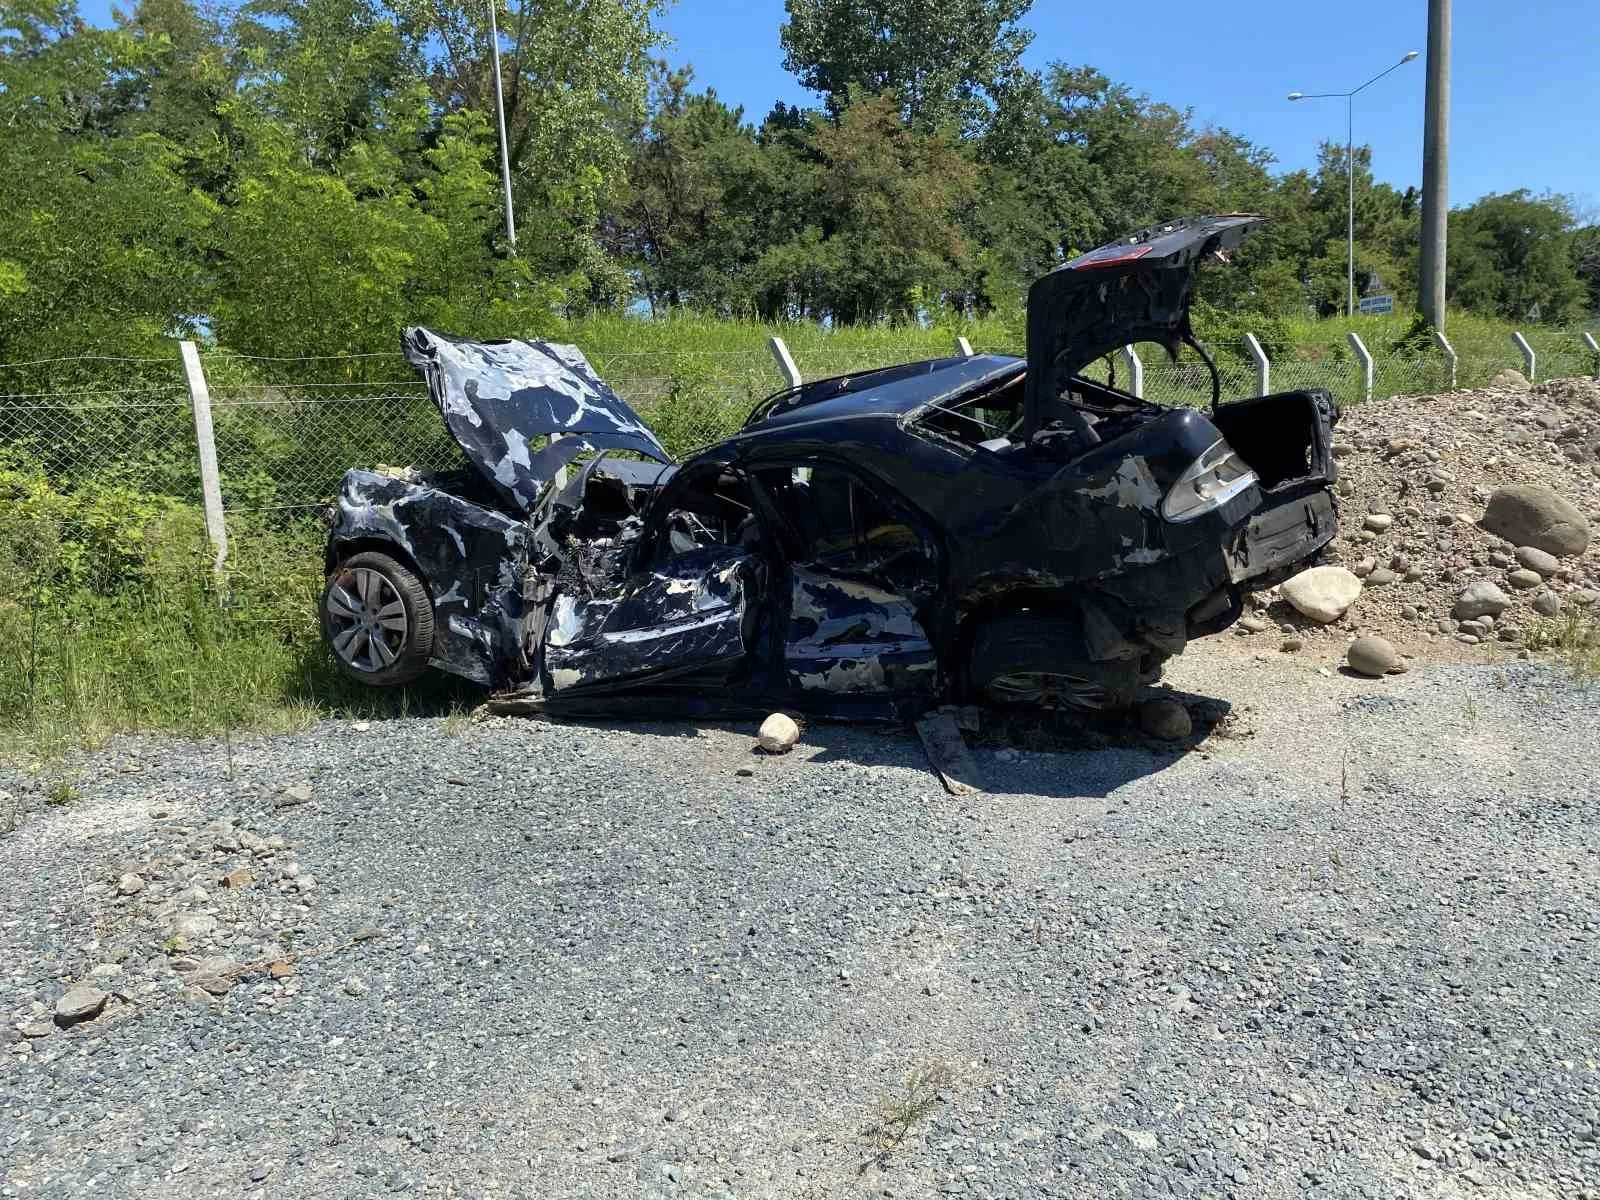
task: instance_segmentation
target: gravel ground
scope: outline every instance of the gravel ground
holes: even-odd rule
[[[75,795],[44,804],[48,779],[0,773],[29,810],[0,848],[0,1196],[490,1196],[563,1197],[1151,1196],[1594,1197],[1600,1176],[1600,843],[1596,699],[1541,666],[1438,666],[1377,682],[1189,656],[1173,674],[1180,686],[1233,700],[1234,714],[1196,748],[1124,744],[1072,753],[977,749],[990,793],[955,799],[939,789],[912,736],[814,725],[788,758],[752,757],[750,729],[408,720],[323,724],[301,735],[234,742],[208,743],[124,739],[74,765]],[[98,1018],[55,1029],[57,998],[83,980],[110,994]]]

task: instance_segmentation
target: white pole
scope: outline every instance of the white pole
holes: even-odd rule
[[[1256,367],[1258,391],[1257,396],[1265,396],[1270,394],[1270,362],[1264,350],[1253,333],[1246,332],[1243,339]]]
[[[786,345],[779,336],[773,335],[770,339],[769,346],[787,387],[798,387],[803,382],[798,368]]]
[[[964,336],[957,336],[956,341],[957,349],[959,354],[964,357],[971,357],[975,355],[968,339]]]
[[[1433,339],[1446,358],[1449,368],[1449,385],[1452,390],[1457,386],[1457,379],[1458,357],[1452,346],[1440,328],[1436,327],[1433,332]]]
[[[1535,381],[1536,363],[1536,355],[1533,348],[1521,332],[1513,332],[1511,336],[1514,343],[1519,350],[1524,361],[1526,377],[1530,383]]]
[[[1144,371],[1142,361],[1132,345],[1126,345],[1120,350],[1129,371],[1129,394],[1141,399],[1144,397]]]
[[[1588,331],[1584,331],[1581,335],[1583,342],[1591,352],[1600,355],[1600,343],[1597,343],[1595,336]],[[1600,359],[1597,359],[1595,377],[1600,380]]]
[[[516,235],[513,208],[511,179],[498,39],[496,8],[498,0],[488,0],[488,5],[491,33],[491,53],[495,94],[495,107],[499,139],[501,176],[504,200],[506,232],[510,252],[514,256],[516,252]]]
[[[202,496],[207,533],[215,551],[213,572],[220,575],[228,550],[209,392],[195,344],[187,339],[179,342],[182,362],[191,398],[202,489]]]
[[[1347,334],[1349,343],[1357,356],[1362,368],[1363,396],[1364,400],[1370,400],[1373,392],[1374,374],[1374,362],[1371,355],[1356,332],[1352,331]]]

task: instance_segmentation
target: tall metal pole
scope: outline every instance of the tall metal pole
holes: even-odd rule
[[[1448,205],[1448,150],[1451,0],[1429,0],[1423,160],[1422,223],[1419,300],[1424,318],[1436,331],[1445,328],[1445,317]]]
[[[1353,150],[1353,92],[1347,96],[1347,180],[1348,193],[1347,214],[1347,317],[1353,318],[1355,308],[1354,285],[1354,176],[1355,172]]]
[[[1398,61],[1350,91],[1341,93],[1306,93],[1299,91],[1290,92],[1286,98],[1291,101],[1322,98],[1345,98],[1347,105],[1347,316],[1353,317],[1355,310],[1354,285],[1354,179],[1355,171],[1353,141],[1353,102],[1354,96],[1395,70],[1418,57],[1418,51],[1408,52]]]
[[[506,231],[510,252],[514,256],[516,252],[516,237],[513,207],[510,166],[505,118],[496,10],[498,0],[487,0],[491,32],[491,52],[500,156],[501,178],[503,189]]]

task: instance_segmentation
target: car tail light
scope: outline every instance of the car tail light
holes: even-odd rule
[[[1198,457],[1183,473],[1169,490],[1162,503],[1162,514],[1168,521],[1179,522],[1188,521],[1215,510],[1257,483],[1257,476],[1229,445],[1220,438]]]

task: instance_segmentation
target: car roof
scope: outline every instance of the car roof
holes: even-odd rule
[[[897,419],[923,406],[1020,371],[1025,360],[1014,356],[984,354],[913,362],[805,384],[767,399],[737,437],[745,437],[825,421],[871,417]]]

